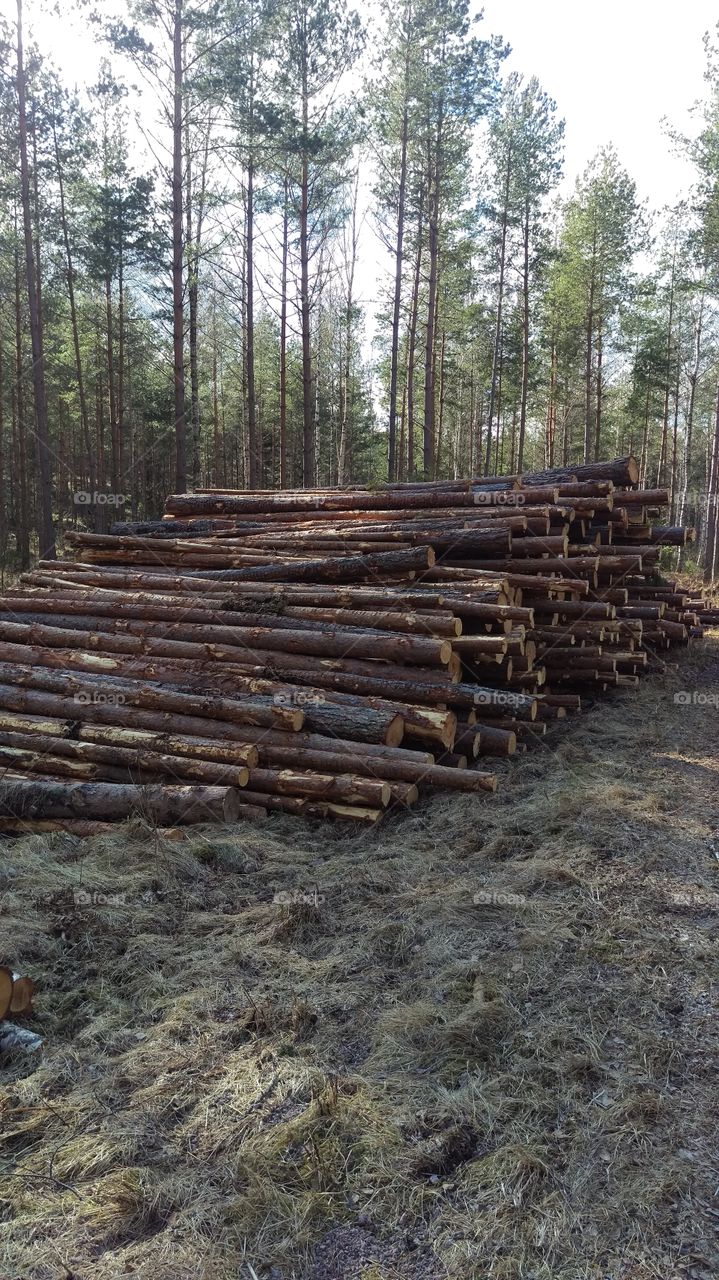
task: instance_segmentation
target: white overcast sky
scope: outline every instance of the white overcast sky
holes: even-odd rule
[[[705,57],[702,40],[705,31],[715,34],[719,11],[716,0],[602,0],[594,5],[587,0],[485,0],[483,28],[506,37],[513,51],[505,66],[537,77],[554,99],[566,123],[566,180],[571,183],[600,145],[613,141],[626,168],[637,183],[639,195],[656,208],[672,202],[692,180],[692,168],[674,154],[661,124],[664,117],[679,130],[692,132],[691,105],[704,94]]]

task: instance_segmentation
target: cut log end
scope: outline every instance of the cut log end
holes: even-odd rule
[[[4,1018],[11,1007],[13,992],[13,972],[8,968],[3,965],[0,969],[0,1021]]]
[[[405,725],[404,718],[398,714],[392,719],[387,728],[384,739],[385,745],[394,747],[398,747],[402,742],[405,731]]]

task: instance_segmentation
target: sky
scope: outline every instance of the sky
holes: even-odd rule
[[[656,209],[673,202],[692,181],[692,168],[674,153],[661,125],[664,117],[680,132],[694,132],[690,108],[704,93],[705,55],[702,40],[705,31],[715,33],[719,10],[716,0],[603,0],[593,5],[586,0],[484,0],[484,31],[503,35],[514,50],[504,67],[538,77],[543,88],[554,98],[566,124],[565,182],[571,186],[597,148],[612,141],[638,188],[638,195]]]

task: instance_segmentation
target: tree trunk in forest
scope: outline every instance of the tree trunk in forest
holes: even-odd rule
[[[425,479],[432,478],[435,446],[435,341],[439,267],[439,211],[443,137],[443,103],[440,99],[434,154],[434,160],[430,157],[428,169],[429,186],[428,195],[428,236],[429,270],[425,356],[423,447],[423,470]]]
[[[27,128],[22,16],[22,0],[17,0],[17,78],[21,195],[23,215],[27,286],[33,362],[33,378],[39,487],[39,548],[41,558],[53,560],[56,556],[55,539],[52,518],[52,488],[44,361],[42,346],[41,325],[30,206],[30,181],[27,146]]]
[[[287,288],[289,245],[289,178],[285,172],[284,185],[282,246],[280,317],[279,409],[280,488],[289,487],[287,426]]]
[[[91,493],[95,493],[97,487],[95,455],[90,433],[89,419],[80,344],[74,281],[74,272],[64,189],[64,176],[57,135],[55,114],[53,110],[52,124],[54,149],[60,208],[61,231],[65,253],[67,282],[73,347],[80,413],[80,421],[85,452],[85,462]],[[93,509],[93,522],[97,529],[97,505]]]
[[[191,453],[190,476],[194,488],[201,484],[202,474],[200,450],[200,422],[198,344],[199,266],[211,123],[208,117],[203,147],[203,157],[200,169],[200,184],[196,202],[197,206],[196,224],[193,224],[193,206],[195,201],[189,114],[185,115],[185,228],[187,267],[188,325],[190,384]]]
[[[343,366],[341,373],[339,438],[337,452],[337,484],[342,487],[345,483],[345,469],[350,431],[349,412],[349,388],[352,365],[353,331],[354,281],[357,260],[358,238],[357,217],[359,190],[359,170],[356,175],[350,225],[350,253],[346,255],[347,269],[347,290],[345,316],[345,348]]]
[[[20,291],[21,287],[20,259],[16,235],[16,245],[14,257],[15,269],[15,359],[14,402],[14,431],[19,479],[16,510],[16,545],[19,564],[22,569],[28,569],[30,562],[29,503],[29,485],[23,373],[22,316]]]
[[[246,384],[248,420],[249,487],[252,489],[262,487],[262,454],[258,430],[255,391],[254,322],[254,156],[250,146],[247,158],[247,204],[246,237]]]
[[[545,444],[545,462],[548,467],[553,467],[555,458],[555,442],[557,415],[556,410],[557,378],[557,355],[555,331],[553,326],[552,333],[550,359],[550,378],[549,397],[547,413]]]
[[[512,145],[508,146],[507,156],[500,250],[498,293],[488,411],[485,462],[484,474],[489,474],[491,470],[491,455],[494,413],[497,396],[500,364],[501,359],[502,317],[505,275],[509,204],[512,168]]]
[[[399,330],[400,326],[406,189],[409,122],[409,93],[411,34],[411,0],[409,0],[405,12],[406,34],[402,119],[400,139],[400,168],[397,207],[397,229],[395,251],[395,272],[391,340],[388,440],[388,481],[396,480],[398,471],[396,442],[399,353]]]
[[[600,314],[597,321],[596,351],[597,355],[596,380],[596,402],[595,425],[594,456],[594,461],[598,462],[601,457],[601,434],[603,399],[603,320]]]
[[[467,474],[472,475],[478,474],[481,467],[481,441],[475,442],[478,416],[476,410],[477,404],[475,368],[475,352],[473,348],[471,355],[469,375],[469,406],[468,429],[466,452],[466,458]],[[475,443],[479,446],[475,450]],[[475,468],[475,460],[478,464]]]
[[[706,547],[704,559],[704,582],[713,582],[716,574],[717,534],[717,527],[719,520],[719,382],[717,382],[714,422],[711,450],[711,463],[708,473],[708,486],[706,520]]]
[[[407,416],[407,392],[406,369],[406,354],[405,357],[405,376],[402,394],[399,437],[397,444],[397,479],[403,482],[406,478],[406,438]]]
[[[570,411],[569,390],[569,377],[565,376],[563,384],[564,395],[563,402],[562,445],[562,465],[566,467],[568,465],[571,448],[571,428],[572,424]]]
[[[248,11],[248,27],[249,57],[246,89],[247,99],[246,126],[247,130],[246,155],[247,189],[247,204],[245,254],[246,296],[246,384],[248,419],[248,475],[250,488],[261,488],[263,476],[263,454],[258,425],[255,386],[254,313],[254,233],[255,127],[255,84],[254,5],[250,5]]]
[[[315,485],[315,448],[311,332],[311,309],[309,279],[309,158],[307,147],[309,120],[309,101],[307,53],[307,32],[303,29],[300,94],[302,106],[302,131],[303,145],[301,159],[299,224],[300,274],[300,301],[302,356],[303,428],[303,484],[306,489]],[[303,23],[307,19],[303,13]]]
[[[439,369],[439,408],[436,445],[433,461],[433,479],[439,474],[441,466],[441,455],[443,439],[445,397],[445,366],[446,332],[442,327],[440,346]]]
[[[517,471],[521,472],[523,468],[527,413],[528,391],[529,386],[530,330],[529,279],[530,275],[530,211],[529,196],[525,200],[523,227],[522,305],[522,360],[519,432],[517,455]],[[515,463],[512,461],[512,471]]]
[[[111,462],[110,471],[112,492],[117,493],[119,485],[118,440],[115,389],[115,378],[111,281],[109,275],[106,275],[105,282],[106,355],[107,359],[108,393],[108,405],[110,425],[110,436]]]
[[[698,314],[694,327],[693,361],[689,376],[690,391],[685,424],[684,469],[681,497],[678,516],[678,523],[684,523],[691,473],[694,417],[697,388],[699,378],[701,358],[701,349],[705,295],[704,289],[702,289]],[[679,568],[684,568],[685,549],[681,548],[679,556]]]
[[[670,509],[670,525],[675,525],[677,494],[678,445],[679,410],[680,392],[680,371],[679,364],[677,364],[676,379],[674,390],[674,409],[672,433],[672,450],[670,480],[670,494],[671,498]]]
[[[212,398],[213,412],[212,416],[213,426],[213,480],[215,485],[219,486],[223,483],[224,475],[222,440],[220,425],[218,376],[218,347],[216,298],[213,294],[212,311]]]
[[[671,270],[666,353],[666,369],[664,393],[661,442],[656,481],[657,488],[665,485],[667,465],[669,412],[671,388],[671,362],[674,314],[676,246],[675,246]]]
[[[497,419],[497,429],[495,437],[494,473],[499,474],[500,454],[500,427],[502,419],[502,396],[504,364],[504,329],[500,336],[500,352],[498,378],[496,393]]]
[[[173,360],[175,436],[175,481],[178,493],[187,490],[187,457],[184,356],[183,241],[183,159],[182,151],[183,113],[183,48],[182,29],[183,21],[182,0],[175,0],[173,22],[173,121],[172,208],[172,286],[173,308]]]
[[[118,486],[120,493],[125,487],[124,482],[127,471],[125,462],[125,323],[123,247],[121,233],[118,248],[118,291],[117,314],[118,344],[117,367],[117,409],[118,471]]]
[[[593,337],[595,317],[596,267],[597,231],[595,218],[593,240],[591,270],[586,321],[585,360],[585,404],[584,463],[590,463],[591,457],[593,432],[592,427],[594,418],[592,400],[593,348]]]
[[[8,510],[5,494],[5,468],[4,464],[5,450],[5,415],[4,408],[5,404],[4,395],[5,391],[4,382],[5,369],[2,339],[2,333],[0,329],[0,583],[4,583],[4,577],[7,549],[7,516]]]
[[[414,383],[417,329],[419,314],[419,296],[421,280],[423,237],[423,200],[421,195],[418,215],[417,238],[417,249],[408,334],[407,379],[407,476],[410,480],[415,478],[415,450]]]
[[[639,479],[640,485],[646,484],[646,476],[648,464],[649,411],[650,409],[650,387],[648,383],[646,392],[644,418],[641,449],[639,461]]]
[[[194,170],[190,131],[190,112],[184,111],[184,159],[185,163],[184,182],[185,252],[187,279],[188,335],[190,374],[190,430],[189,453],[189,477],[192,489],[200,483],[199,436],[195,432],[195,411],[194,394],[196,382],[197,334],[197,295],[194,288],[194,241],[193,228]],[[183,83],[186,73],[183,65]]]

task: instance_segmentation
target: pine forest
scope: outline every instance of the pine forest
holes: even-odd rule
[[[571,189],[564,178],[562,106],[531,72],[506,71],[508,44],[461,0],[381,0],[364,14],[344,0],[133,0],[119,11],[101,2],[80,9],[101,54],[97,78],[79,87],[35,46],[32,23],[18,0],[16,20],[0,25],[0,562],[5,573],[23,571],[35,557],[51,558],[65,528],[106,531],[114,520],[158,516],[166,494],[200,487],[274,489],[507,474],[633,453],[639,461],[641,483],[671,490],[671,524],[693,524],[699,538],[685,553],[709,581],[716,575],[719,463],[719,62],[711,40],[706,41],[706,76],[693,137],[667,136],[667,148],[681,148],[693,163],[694,187],[675,207],[650,210],[610,142],[591,157]]]

